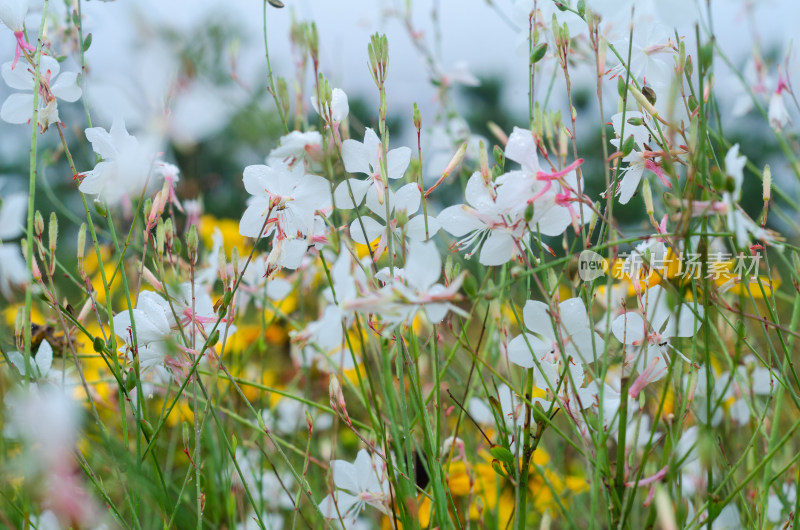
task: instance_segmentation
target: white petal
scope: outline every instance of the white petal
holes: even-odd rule
[[[82,91],[77,82],[77,73],[71,72],[64,72],[63,74],[59,75],[51,86],[52,93],[58,98],[64,101],[71,102],[77,101],[82,96]]]
[[[566,332],[571,335],[589,329],[589,322],[585,305],[583,299],[575,297],[564,301],[559,304],[559,314],[562,325]]]
[[[427,233],[428,237],[426,237],[426,215],[420,214],[411,218],[406,225],[406,234],[409,239],[415,241],[425,241],[433,237],[440,228],[440,224],[435,217],[428,215],[427,218]]]
[[[485,225],[475,216],[471,212],[466,205],[461,204],[447,207],[436,217],[442,229],[456,237],[462,237],[473,231],[485,228]]]
[[[540,301],[527,300],[523,309],[523,322],[526,328],[553,341],[555,340],[551,316],[548,310],[548,305]]]
[[[640,182],[644,171],[644,165],[635,164],[628,167],[623,176],[618,188],[619,202],[622,204],[627,204],[638,188]]]
[[[338,88],[334,88],[332,92],[331,104],[332,116],[334,122],[341,122],[349,115],[349,107],[347,95],[344,91]]]
[[[114,159],[117,155],[117,148],[116,148],[109,132],[100,127],[94,127],[85,129],[86,138],[91,142],[94,152],[104,159]]]
[[[353,220],[350,226],[350,234],[352,239],[358,243],[362,244],[366,244],[373,241],[375,239],[385,230],[385,227],[369,216],[361,216],[360,220],[357,218]]]
[[[536,147],[531,131],[515,127],[508,139],[505,149],[505,157],[519,163],[526,172],[534,174],[540,169]]]
[[[389,179],[397,179],[403,176],[410,162],[411,152],[410,148],[404,146],[399,148],[394,149],[388,152],[387,157],[387,175]]]
[[[12,124],[25,124],[31,120],[33,112],[33,94],[14,93],[8,97],[0,110],[0,119]]]
[[[334,199],[336,208],[343,209],[351,209],[360,205],[371,185],[370,181],[351,178],[340,183],[336,188],[334,192]],[[352,199],[351,197],[352,190]]]
[[[639,342],[643,340],[645,335],[645,323],[641,316],[635,312],[628,312],[619,316],[612,322],[611,327],[612,332],[619,341],[627,344],[631,344],[635,342]]]
[[[484,243],[481,250],[479,262],[484,265],[489,266],[497,266],[508,262],[514,254],[514,241],[511,235],[506,232],[498,230],[494,230]]]
[[[524,368],[531,368],[536,366],[534,355],[539,355],[550,350],[550,347],[534,335],[527,333],[516,337],[509,342],[508,347],[508,360],[513,363]]]
[[[16,193],[2,198],[2,205],[0,208],[0,240],[6,241],[15,238],[23,233],[24,229],[25,214],[27,210],[28,200],[27,194],[23,193]]]
[[[371,162],[377,158],[377,152],[371,154],[365,145],[355,140],[347,139],[342,143],[342,159],[344,163],[346,171],[350,173],[361,173],[369,175],[372,173],[371,166]]]
[[[349,462],[342,460],[335,460],[331,462],[332,478],[337,488],[349,491],[349,492],[356,493],[360,491],[359,486],[359,479],[357,466]]]
[[[407,281],[412,285],[422,292],[426,291],[437,282],[441,274],[441,258],[434,242],[430,241],[425,243],[413,241],[409,245],[408,257],[404,268]]]
[[[22,376],[26,376],[26,370],[24,356],[20,352],[16,351],[12,351],[7,354],[10,362],[17,370]]]
[[[39,374],[42,377],[46,376],[50,370],[53,360],[53,349],[47,340],[44,340],[40,345],[35,358]]]
[[[417,212],[420,206],[421,200],[421,193],[416,183],[409,183],[398,189],[395,193],[394,202],[393,206],[395,211],[404,211],[410,216]]]
[[[32,91],[34,86],[34,77],[31,72],[31,68],[26,61],[19,61],[14,69],[11,62],[4,63],[1,70],[3,79],[9,87],[19,90]]]

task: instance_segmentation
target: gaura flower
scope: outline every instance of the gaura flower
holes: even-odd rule
[[[342,460],[333,460],[330,465],[335,491],[327,496],[319,505],[319,509],[327,520],[340,519],[347,525],[354,525],[356,519],[367,505],[374,507],[386,515],[390,515],[388,505],[390,500],[389,491],[389,484],[386,476],[384,463],[371,458],[366,449],[361,449],[353,463]]]
[[[148,143],[142,144],[133,136],[129,134],[122,120],[115,119],[109,132],[100,127],[86,128],[86,137],[91,143],[94,150],[102,159],[93,170],[84,173],[79,189],[83,193],[97,196],[111,205],[123,203],[130,205],[130,201],[135,198],[148,188],[158,186],[157,178],[151,178],[155,152]]]
[[[369,190],[366,197],[366,207],[383,221],[382,223],[369,216],[362,216],[353,220],[350,226],[350,234],[354,241],[361,244],[367,244],[378,238],[381,238],[374,255],[376,261],[387,248],[390,235],[395,238],[396,243],[402,244],[402,237],[404,233],[411,241],[424,241],[434,235],[439,230],[439,223],[435,217],[428,215],[427,220],[428,237],[426,237],[426,218],[425,214],[415,215],[421,205],[421,194],[416,183],[410,183],[403,186],[395,192],[389,189],[390,220],[386,220],[386,206],[378,202],[378,197],[374,190]]]
[[[77,74],[73,72],[66,72],[59,74],[60,66],[57,60],[49,56],[42,55],[40,59],[40,80],[38,106],[38,125],[43,132],[50,125],[60,121],[57,105],[57,99],[69,102],[77,101],[83,92],[77,83]],[[9,62],[2,65],[2,77],[10,87],[24,92],[11,94],[0,109],[0,118],[9,123],[16,124],[24,124],[31,121],[33,113],[33,94],[35,82],[35,73],[32,67],[26,63],[16,64]]]
[[[16,66],[18,59],[23,51],[33,52],[37,49],[25,41],[24,30],[24,20],[28,10],[28,0],[0,0],[0,22],[11,30],[14,34],[16,41],[15,51],[12,66]]]
[[[383,157],[383,148],[380,140],[375,132],[370,128],[366,128],[363,143],[350,139],[345,140],[342,145],[342,159],[347,173],[361,173],[369,176],[364,180],[350,178],[340,183],[334,191],[334,200],[337,208],[344,209],[351,209],[357,207],[363,201],[368,189],[373,186],[381,204],[383,203],[383,190],[384,186],[381,176],[380,164]],[[401,178],[410,164],[411,150],[404,146],[387,151],[386,162],[387,179],[394,180]],[[350,194],[352,189],[352,199]]]
[[[633,348],[634,352],[627,355],[626,362],[635,361],[636,368],[640,375],[630,388],[631,395],[636,396],[646,384],[663,378],[667,372],[669,361],[669,349],[673,350],[688,362],[688,359],[671,345],[670,340],[674,337],[692,337],[702,323],[703,308],[695,304],[684,303],[680,305],[676,315],[668,305],[666,293],[659,284],[642,293],[645,319],[637,312],[630,311],[616,318],[611,325],[612,332],[619,341]]]

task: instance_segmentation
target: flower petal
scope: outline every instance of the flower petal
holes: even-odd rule
[[[8,97],[0,110],[0,119],[12,124],[25,124],[31,120],[33,112],[33,94],[14,93]]]

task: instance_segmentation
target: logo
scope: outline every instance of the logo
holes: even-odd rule
[[[590,250],[585,250],[579,255],[578,268],[578,273],[580,278],[586,282],[592,281],[602,276],[608,271],[608,262],[599,254]]]

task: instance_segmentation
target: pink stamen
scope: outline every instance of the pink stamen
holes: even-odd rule
[[[12,64],[12,69],[14,69],[23,50],[31,51],[35,51],[36,48],[31,45],[25,41],[24,35],[23,31],[15,31],[14,33],[16,40],[16,45],[14,57]]]

